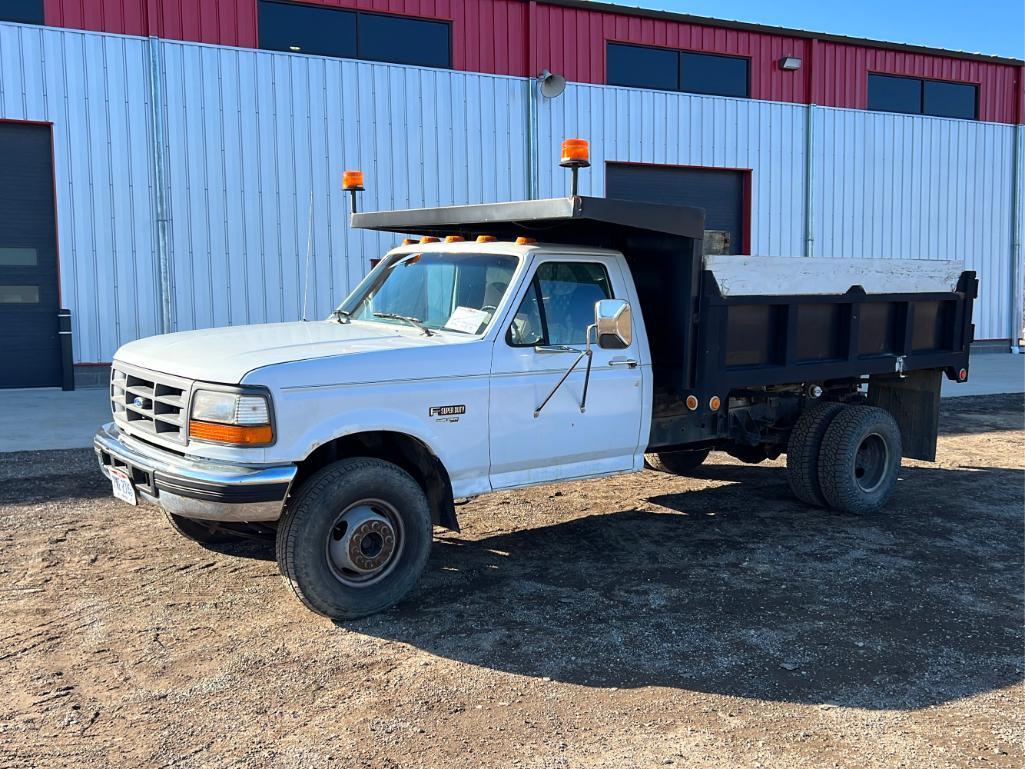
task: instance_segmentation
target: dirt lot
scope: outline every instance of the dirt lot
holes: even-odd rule
[[[790,499],[780,462],[745,467],[720,454],[693,480],[654,473],[495,495],[461,507],[462,534],[440,533],[426,575],[412,599],[386,614],[341,627],[312,615],[287,595],[268,547],[255,542],[211,552],[175,535],[154,511],[115,503],[89,451],[2,455],[0,468],[0,767],[112,766],[377,767],[878,767],[1020,767],[1023,763],[1023,488],[1025,452],[1021,395],[945,401],[939,463],[906,463],[894,500],[884,514],[858,518],[804,508]]]

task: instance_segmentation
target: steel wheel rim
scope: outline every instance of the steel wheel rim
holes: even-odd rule
[[[335,517],[328,531],[325,545],[327,562],[332,573],[339,582],[350,587],[366,587],[380,582],[394,570],[404,546],[404,528],[398,511],[391,503],[375,498],[367,498],[351,503]]]
[[[873,432],[864,437],[859,444],[855,454],[853,472],[855,483],[863,493],[871,493],[882,485],[886,477],[889,464],[890,451],[887,442],[879,433]]]

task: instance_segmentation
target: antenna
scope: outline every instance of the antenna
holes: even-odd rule
[[[308,218],[308,232],[303,294],[302,311],[302,322],[307,321],[307,303],[309,280],[309,271],[311,258],[312,246],[313,203],[314,199],[313,190],[311,185]]]

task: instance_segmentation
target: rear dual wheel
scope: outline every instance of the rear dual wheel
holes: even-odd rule
[[[800,417],[791,434],[787,452],[788,480],[796,497],[806,503],[852,513],[864,513],[876,511],[887,502],[896,484],[902,453],[902,447],[899,429],[894,419],[887,411],[875,407],[834,403],[820,403],[810,408]]]

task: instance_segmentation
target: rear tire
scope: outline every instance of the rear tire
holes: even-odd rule
[[[401,600],[416,584],[426,564],[433,537],[431,513],[424,490],[407,472],[387,461],[371,458],[352,458],[338,461],[318,471],[302,484],[290,502],[278,525],[276,551],[281,573],[297,597],[311,610],[335,620],[355,619],[386,609]]]
[[[831,507],[849,513],[867,513],[877,511],[887,502],[896,485],[902,456],[902,444],[899,428],[891,414],[882,408],[863,406],[848,406],[829,425],[823,440],[818,469],[820,487],[824,498]]]
[[[843,404],[832,402],[817,402],[803,412],[792,429],[787,448],[786,461],[788,482],[795,496],[805,504],[822,507],[827,504],[819,486],[819,459],[823,438],[833,420],[844,407]]]
[[[203,545],[221,545],[240,541],[245,538],[220,529],[213,528],[214,524],[165,512],[166,517],[172,528],[184,537]]]
[[[659,471],[681,476],[687,476],[700,467],[710,454],[711,448],[645,454],[645,459],[652,469]]]

